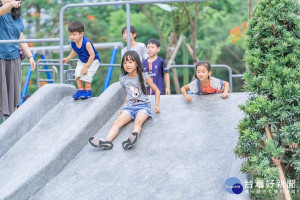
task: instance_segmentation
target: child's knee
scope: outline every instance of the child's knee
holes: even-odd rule
[[[144,121],[140,120],[136,119],[134,122],[134,126],[142,126],[143,122]]]
[[[122,122],[118,119],[113,122],[113,126],[120,128],[122,127]]]

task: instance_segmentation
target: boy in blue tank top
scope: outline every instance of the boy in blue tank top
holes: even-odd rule
[[[72,95],[75,100],[82,99],[86,99],[92,97],[91,87],[92,79],[98,68],[101,60],[91,41],[84,36],[84,26],[81,22],[77,21],[73,21],[68,25],[69,36],[71,43],[72,50],[68,57],[62,59],[63,63],[67,63],[77,54],[79,59],[75,71],[75,77],[78,89],[76,94]],[[83,82],[85,82],[85,91],[83,86]]]
[[[142,62],[143,68],[145,72],[147,72],[151,79],[159,89],[161,94],[171,95],[170,88],[170,79],[167,67],[165,61],[157,55],[160,50],[160,42],[156,39],[150,39],[147,43],[147,52],[149,56],[149,58],[148,58]],[[150,95],[154,95],[154,91],[149,87],[148,88],[148,94]]]

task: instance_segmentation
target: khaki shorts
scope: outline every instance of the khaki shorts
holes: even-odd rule
[[[81,62],[80,59],[77,63],[77,65],[75,71],[75,79],[80,78],[81,81],[83,81],[91,83],[93,79],[93,77],[96,72],[98,68],[100,63],[98,59],[95,59],[89,67],[88,69],[88,73],[83,75],[82,73],[81,75],[81,70],[82,70],[86,63]]]

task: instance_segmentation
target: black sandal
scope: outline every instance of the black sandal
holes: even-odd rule
[[[89,139],[89,143],[93,146],[98,148],[99,147],[103,147],[105,151],[106,150],[109,150],[113,148],[113,143],[109,141],[105,141],[99,140],[99,144],[97,145],[92,142],[93,141],[95,137],[90,137]]]
[[[124,149],[125,150],[129,150],[137,140],[138,134],[137,132],[132,132],[134,133],[131,133],[133,141],[129,138],[125,141],[122,142],[122,146]]]

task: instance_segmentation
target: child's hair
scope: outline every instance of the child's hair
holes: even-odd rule
[[[195,75],[194,73],[196,80],[197,78],[197,74],[196,76],[197,68],[198,66],[202,66],[206,67],[208,71],[211,71],[211,64],[207,61],[200,61],[196,63],[195,68]]]
[[[84,25],[79,21],[74,21],[70,22],[70,23],[68,27],[68,31],[72,33],[74,32],[78,32],[80,33],[84,32]]]
[[[142,62],[141,64],[140,58],[137,52],[135,51],[127,51],[124,55],[122,59],[121,66],[121,71],[123,75],[129,74],[128,73],[124,68],[124,64],[123,66],[124,61],[135,61],[137,64],[137,71],[139,79],[140,84],[142,89],[142,91],[145,95],[147,94],[147,90],[145,85],[144,84],[143,78],[142,74],[143,72]]]
[[[136,41],[137,33],[137,32],[134,26],[130,26],[130,31],[133,35],[135,32],[136,36],[134,38]],[[127,30],[127,26],[123,27],[122,32],[122,36],[125,30],[126,32]]]
[[[146,45],[150,44],[154,44],[155,45],[158,47],[160,47],[160,41],[156,39],[153,38],[149,40],[148,41]]]

